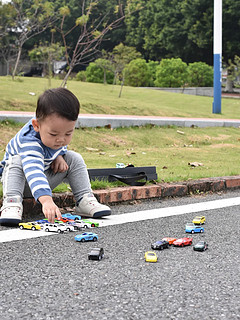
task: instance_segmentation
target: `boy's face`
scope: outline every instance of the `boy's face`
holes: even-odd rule
[[[39,132],[42,143],[46,146],[52,149],[58,149],[70,143],[74,130],[76,121],[72,121],[65,118],[61,117],[56,114],[52,114],[40,121],[36,120],[38,119],[33,119],[32,122],[33,127],[36,132]]]

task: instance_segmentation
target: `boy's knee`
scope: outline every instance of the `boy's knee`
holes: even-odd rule
[[[81,155],[79,153],[69,150],[71,151],[66,151],[68,152],[64,155],[64,159],[68,165],[69,165],[74,162],[78,163],[82,163],[83,165],[84,161]]]
[[[15,166],[22,167],[22,163],[20,155],[16,155],[12,156],[9,160],[7,160],[6,164],[11,166]]]

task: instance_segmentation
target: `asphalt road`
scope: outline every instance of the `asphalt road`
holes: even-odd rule
[[[73,233],[10,242],[0,243],[1,258],[0,267],[0,293],[0,320],[17,319],[85,319],[115,319],[120,320],[151,319],[182,319],[186,320],[205,319],[240,319],[239,273],[240,269],[239,220],[240,208],[236,206],[201,212],[206,216],[205,233],[191,235],[194,244],[201,239],[208,241],[209,249],[204,252],[194,252],[192,246],[181,248],[172,247],[158,252],[158,263],[146,263],[144,259],[145,251],[151,250],[151,243],[165,236],[172,236],[179,238],[185,236],[185,223],[190,222],[196,214],[192,213],[94,229],[100,237],[97,243],[90,242],[80,243],[75,242]],[[174,206],[225,198],[239,197],[239,192],[144,202],[111,207],[115,215],[133,211]],[[106,255],[102,261],[89,261],[87,255],[91,248],[99,246],[103,247]],[[5,228],[0,227],[0,232]]]

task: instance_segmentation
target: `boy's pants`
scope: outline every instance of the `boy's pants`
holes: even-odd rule
[[[61,173],[59,172],[55,174],[50,168],[45,173],[51,189],[52,190],[62,182],[69,183],[75,198],[76,202],[77,202],[82,198],[84,194],[92,192],[88,172],[85,163],[81,155],[73,151],[68,151],[63,157],[68,165],[68,171]],[[3,185],[3,198],[12,197],[18,195],[23,199],[24,197],[28,198],[33,197],[27,182],[22,168],[21,156],[17,155],[12,157],[6,164],[3,171],[2,181]]]

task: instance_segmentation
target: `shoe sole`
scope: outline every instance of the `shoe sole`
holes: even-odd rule
[[[79,214],[83,217],[94,218],[100,218],[104,216],[108,216],[111,215],[111,211],[110,210],[106,210],[106,211],[97,212],[93,215],[85,215],[82,213]]]
[[[23,221],[19,219],[0,218],[0,225],[7,226],[18,226],[19,223]]]

